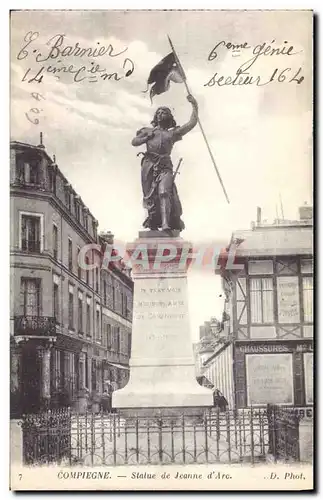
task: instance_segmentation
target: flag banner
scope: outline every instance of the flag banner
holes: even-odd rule
[[[146,92],[149,90],[149,86],[152,85],[150,88],[150,96],[151,102],[155,95],[161,94],[167,91],[170,85],[170,81],[177,83],[183,83],[185,79],[183,72],[176,60],[175,56],[173,51],[166,56],[151,70],[147,83],[148,84]]]

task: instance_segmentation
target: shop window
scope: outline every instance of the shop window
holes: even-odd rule
[[[266,403],[292,405],[294,401],[293,371],[292,354],[246,354],[246,371],[247,379],[246,381],[248,406],[253,405],[266,405]]]
[[[313,404],[313,354],[311,353],[304,353],[304,370],[305,386],[305,390],[306,404]]]

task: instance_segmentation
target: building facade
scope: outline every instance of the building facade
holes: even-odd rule
[[[235,247],[235,265],[241,268],[228,269],[224,266],[220,269],[225,295],[226,333],[226,345],[204,363],[203,372],[225,395],[234,407],[264,406],[268,403],[296,406],[313,405],[313,223],[311,207],[300,207],[300,219],[296,221],[276,221],[271,225],[258,222],[251,230],[235,232],[232,237],[231,245]]]
[[[13,412],[36,411],[42,408],[72,405],[85,393],[93,397],[99,397],[107,387],[112,388],[122,387],[126,383],[131,341],[132,279],[120,266],[110,265],[105,271],[98,266],[87,269],[79,265],[79,253],[85,245],[94,244],[104,245],[105,241],[97,233],[98,223],[41,144],[37,146],[16,142],[11,142],[10,185],[11,213],[11,322],[11,403]],[[86,254],[85,263],[94,263],[94,256],[91,251]],[[120,296],[127,297],[127,308],[120,307]]]

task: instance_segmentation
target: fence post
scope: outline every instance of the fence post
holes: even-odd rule
[[[230,463],[231,461],[231,445],[230,420],[230,416],[229,412],[226,411],[225,413],[226,421],[226,431],[227,435],[228,453],[228,457]]]
[[[158,434],[158,453],[160,462],[162,463],[163,456],[162,443],[162,419],[160,418],[157,420],[159,433]]]
[[[205,451],[206,461],[208,464],[208,420],[207,418],[208,417],[204,418],[204,425],[205,443]]]
[[[254,431],[253,412],[253,408],[251,404],[250,411],[250,435],[251,441],[250,445],[251,453],[251,461],[253,465],[254,463]]]

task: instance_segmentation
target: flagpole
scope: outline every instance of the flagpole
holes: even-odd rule
[[[198,118],[197,120],[203,137],[205,142],[212,161],[214,167],[226,198],[227,202],[230,203],[228,196],[221,177],[216,164],[213,154],[211,150],[205,133],[199,117]],[[167,35],[170,45],[177,63],[183,75],[184,83],[186,87],[188,94],[191,94],[190,89],[189,89],[186,77],[185,72],[181,64],[173,44],[169,36]]]

